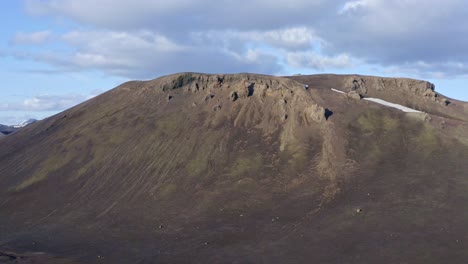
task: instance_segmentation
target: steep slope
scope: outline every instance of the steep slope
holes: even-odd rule
[[[468,259],[466,248],[468,237],[467,219],[468,183],[468,128],[463,111],[453,105],[421,104],[431,118],[421,118],[368,102],[339,95],[330,90],[330,84],[348,83],[340,76],[310,76],[295,80],[250,74],[230,75],[211,75],[188,73],[168,76],[146,82],[138,81],[130,82],[51,118],[35,123],[0,141],[0,247],[9,252],[40,252],[85,263],[211,263],[216,262],[267,263],[385,263],[412,262],[439,263],[443,260],[459,264]],[[398,95],[402,86],[392,87]],[[392,99],[393,93],[389,92],[384,99]]]

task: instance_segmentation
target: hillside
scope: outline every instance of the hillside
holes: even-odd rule
[[[52,117],[30,125],[0,141],[0,250],[0,263],[10,263],[22,256],[27,261],[43,263],[380,263],[464,263],[468,260],[468,210],[468,104],[437,94],[432,84],[423,81],[351,75],[326,75],[279,77],[252,74],[222,75],[183,73],[146,81],[132,81]],[[423,112],[409,113],[360,98],[378,98]]]

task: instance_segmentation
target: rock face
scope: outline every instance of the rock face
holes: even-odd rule
[[[251,74],[225,75],[183,73],[146,81],[129,82],[60,114],[38,122],[2,139],[0,145],[0,252],[44,252],[48,255],[82,263],[341,263],[464,263],[468,256],[466,249],[468,188],[467,178],[468,132],[464,103],[455,101],[446,107],[425,96],[424,82],[365,77],[324,75],[283,78]],[[349,98],[360,94],[425,109],[428,119],[410,115],[394,109]],[[330,86],[346,91],[348,96],[332,92]]]
[[[378,98],[428,113],[445,117],[450,116],[457,119],[468,121],[468,112],[466,108],[466,103],[448,98],[436,92],[434,84],[426,81],[403,78],[389,78],[355,75],[315,75],[311,76],[295,76],[289,77],[305,84],[312,85],[315,81],[321,84],[318,88],[327,89],[334,88],[347,93],[357,99],[356,92],[361,97],[371,97]]]
[[[360,96],[363,96],[356,91],[351,91],[347,93],[347,96],[351,98],[356,100],[360,100],[362,97]]]
[[[238,92],[233,91],[230,96],[230,97],[232,101],[236,101],[239,97],[237,93]]]
[[[436,87],[432,83],[424,81],[408,79],[383,78],[367,77],[362,77],[358,78],[351,78],[347,80],[348,84],[344,87],[349,87],[350,90],[356,92],[362,96],[366,96],[369,94],[375,94],[376,91],[385,93],[389,88],[393,90],[398,89],[398,92],[402,93],[401,96],[406,95],[414,95],[417,97],[422,98],[439,103],[445,106],[450,103],[448,99],[442,97],[434,91]]]
[[[425,81],[416,80],[401,78],[390,78],[368,77],[360,77],[356,76],[356,78],[349,78],[346,80],[349,84],[352,90],[355,90],[361,93],[361,95],[366,95],[369,89],[380,91],[383,91],[387,89],[398,89],[402,91],[407,91],[416,95],[421,96],[434,96],[437,94],[433,91],[435,89],[433,84]]]

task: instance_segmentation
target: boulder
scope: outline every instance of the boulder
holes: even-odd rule
[[[348,97],[356,100],[360,100],[362,98],[360,94],[356,91],[351,91],[347,93],[347,95]]]

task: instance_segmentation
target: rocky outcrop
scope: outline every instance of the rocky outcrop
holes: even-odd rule
[[[447,106],[451,103],[450,102],[447,98],[442,97],[437,93],[434,90],[434,86],[432,83],[432,88],[429,88],[424,91],[422,95],[426,98],[432,101],[436,102],[445,106]]]
[[[446,97],[436,91],[435,85],[427,81],[404,78],[391,78],[374,76],[350,75],[319,74],[321,75],[313,75],[291,76],[290,78],[314,88],[308,90],[313,94],[314,90],[321,89],[329,90],[332,88],[345,93],[350,98],[358,99],[358,94],[360,98],[367,97],[377,98],[430,114],[453,119],[468,121],[468,103]]]
[[[348,97],[356,100],[360,100],[362,98],[360,94],[356,91],[351,91],[347,93],[347,95]]]
[[[322,121],[326,120],[326,112],[325,108],[315,104],[311,105],[305,109],[305,113],[313,120],[317,122],[324,122]]]
[[[231,101],[236,101],[239,97],[237,93],[238,92],[233,91],[230,96]]]
[[[404,78],[392,78],[370,77],[365,76],[359,77],[356,76],[355,78],[347,78],[346,82],[347,84],[348,90],[356,91],[362,95],[366,95],[370,90],[384,91],[388,89],[393,89],[410,92],[416,95],[424,96],[429,95],[435,93],[434,90],[435,89],[433,84],[429,82]]]
[[[447,99],[442,97],[435,91],[435,87],[432,83],[425,81],[403,78],[392,78],[370,77],[363,76],[363,77],[348,78],[345,85],[349,93],[353,92],[353,97],[357,99],[356,92],[362,97],[367,96],[376,92],[387,92],[391,89],[393,93],[398,93],[402,96],[412,95],[447,106],[451,102]]]

